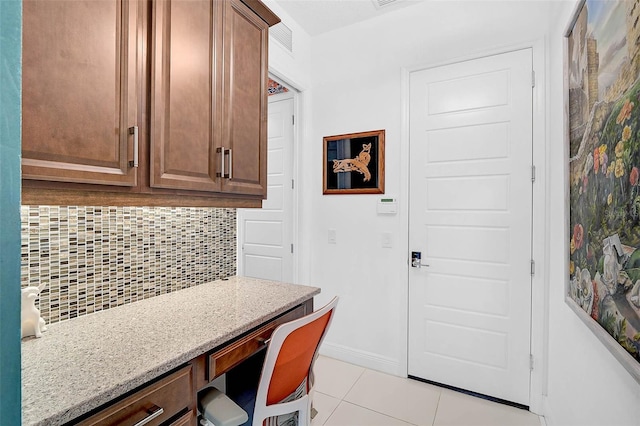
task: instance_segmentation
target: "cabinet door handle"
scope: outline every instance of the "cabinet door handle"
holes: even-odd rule
[[[133,155],[134,159],[131,161],[129,161],[129,166],[132,167],[137,168],[139,164],[138,157],[139,159],[139,143],[138,130],[138,126],[133,126],[128,128],[128,134],[133,135],[134,143],[133,147],[134,151]]]
[[[224,178],[225,176],[225,149],[224,147],[220,147],[216,149],[216,153],[220,153],[220,172],[216,173],[216,177],[219,177]]]
[[[148,413],[148,416],[136,423],[134,426],[142,426],[147,424],[164,413],[164,409],[155,405],[154,405],[145,411]]]
[[[220,147],[216,149],[216,153],[220,153],[220,172],[215,174],[218,177],[230,179],[232,178],[232,149],[225,149],[224,147]],[[225,174],[225,158],[228,154],[229,160],[229,165],[228,170],[229,170],[228,174]]]

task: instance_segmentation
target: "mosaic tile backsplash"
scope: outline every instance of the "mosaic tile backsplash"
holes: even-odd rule
[[[111,207],[35,206],[22,206],[21,287],[46,285],[37,302],[42,316],[49,324],[186,288],[236,274],[236,210],[220,208]]]

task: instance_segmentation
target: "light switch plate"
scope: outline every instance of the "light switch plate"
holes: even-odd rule
[[[331,244],[336,244],[337,242],[336,230],[334,229],[329,229],[328,232],[328,243]]]

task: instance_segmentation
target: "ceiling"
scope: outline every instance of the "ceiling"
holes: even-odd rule
[[[378,16],[401,8],[420,3],[425,0],[275,0],[309,35],[314,36],[358,22],[373,18]]]

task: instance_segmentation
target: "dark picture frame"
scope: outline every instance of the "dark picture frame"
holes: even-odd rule
[[[323,194],[384,194],[385,182],[384,151],[385,143],[385,130],[370,131],[323,137]]]
[[[640,11],[635,2],[599,2],[584,0],[577,5],[574,16],[565,35],[565,133],[569,167],[568,196],[568,233],[567,237],[568,275],[565,285],[565,302],[634,378],[640,384],[640,131],[640,63],[628,59],[640,57],[640,46],[636,44],[640,31],[633,25],[618,24],[640,20]]]

